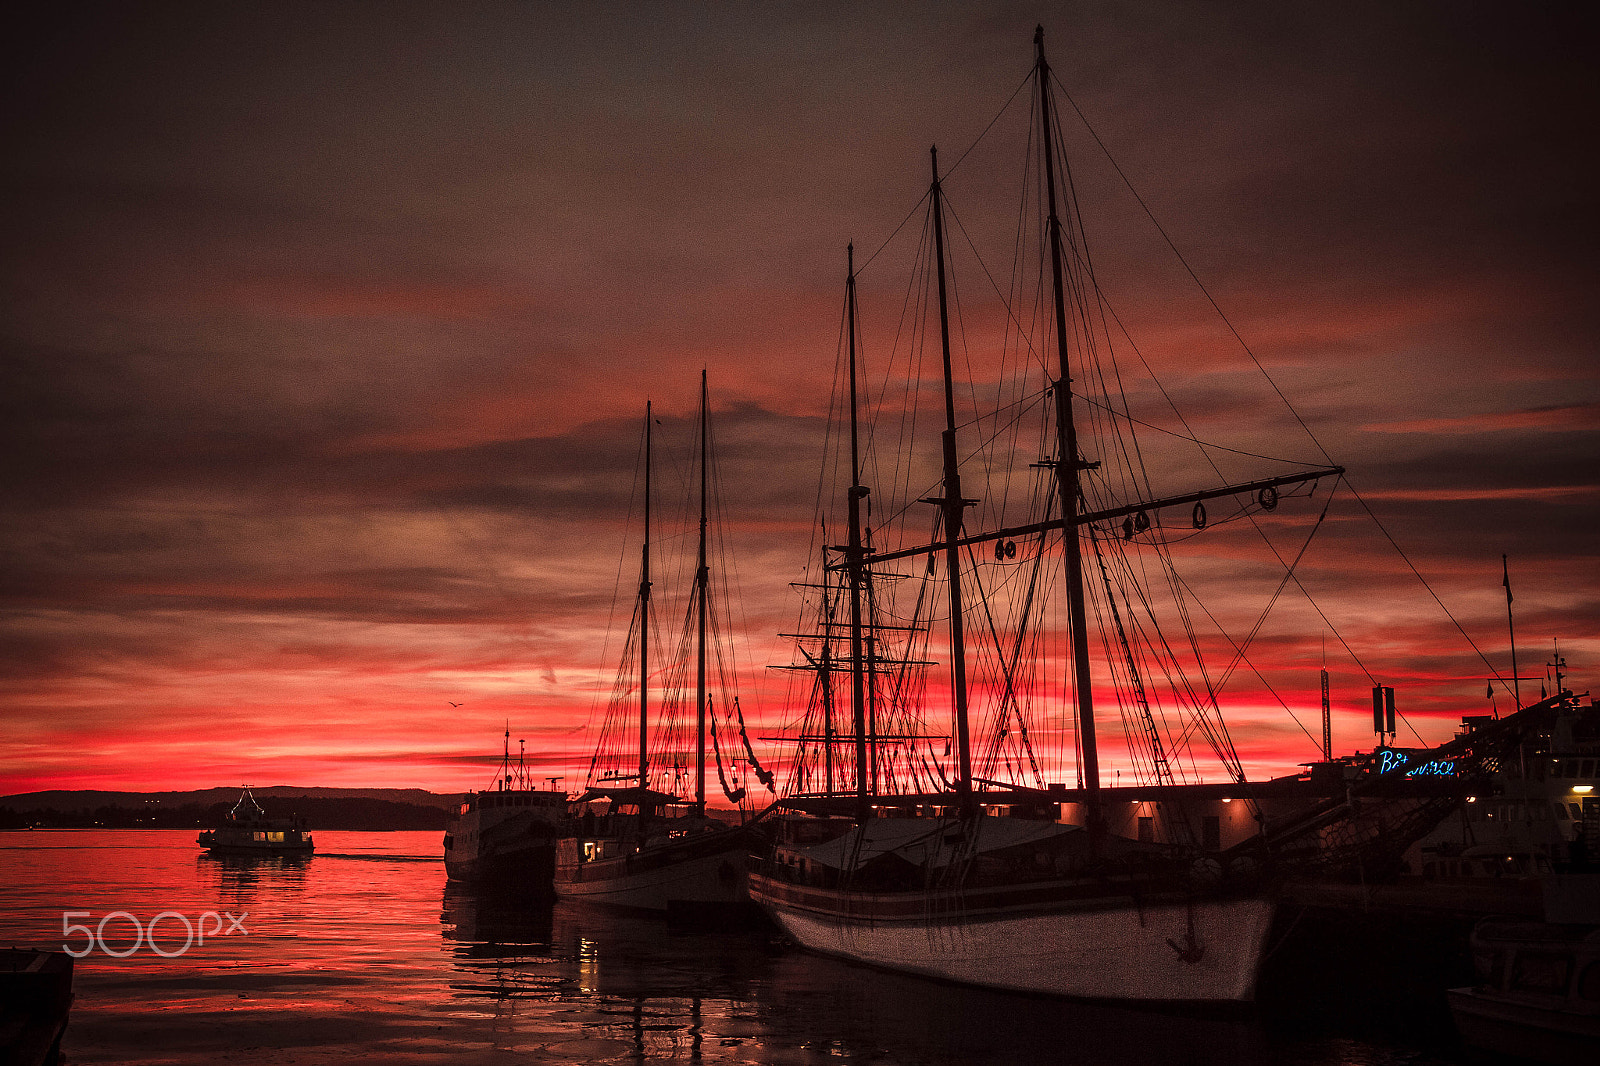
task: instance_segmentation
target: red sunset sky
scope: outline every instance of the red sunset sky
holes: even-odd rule
[[[505,719],[544,772],[582,778],[636,577],[627,516],[646,398],[681,479],[702,366],[711,380],[731,545],[738,564],[743,705],[764,736],[794,719],[773,664],[787,662],[816,495],[837,342],[846,242],[877,250],[926,191],[928,145],[952,161],[978,137],[1030,70],[1034,24],[1044,23],[1054,71],[1231,321],[1495,669],[1510,673],[1500,554],[1510,555],[1522,673],[1540,676],[1558,638],[1580,692],[1600,670],[1600,370],[1594,194],[1595,17],[1573,3],[1224,3],[659,4],[84,5],[6,16],[0,418],[0,795],[47,788],[180,789],[239,783],[468,789],[487,783]],[[1486,666],[1348,496],[1306,560],[1305,580],[1370,673],[1398,689],[1406,742],[1445,740],[1462,714],[1486,712]],[[1139,346],[1211,439],[1303,459],[1320,457],[1194,291],[1134,266],[1157,241],[1096,229],[1107,288],[1136,323]],[[1313,732],[1325,626],[1291,595],[1254,652]],[[1252,774],[1280,774],[1317,755],[1309,737],[1242,675],[1223,707]],[[952,205],[979,238],[1014,223],[1015,200],[993,202],[1006,165],[977,152],[948,182]],[[888,350],[916,236],[888,248],[862,277],[868,352]],[[1238,570],[1226,537],[1194,564],[1219,610],[1249,625],[1267,578]],[[1338,749],[1371,746],[1367,677],[1330,636]],[[973,311],[971,374],[986,385],[982,313]],[[1084,205],[1115,186],[1084,159]],[[975,301],[988,284],[970,264],[958,281]]]

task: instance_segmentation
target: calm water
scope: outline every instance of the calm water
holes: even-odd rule
[[[1426,1013],[1279,1006],[1245,1018],[1188,1017],[1010,996],[898,977],[806,955],[767,932],[683,932],[655,922],[568,904],[537,906],[474,897],[446,884],[437,833],[317,832],[318,854],[303,861],[218,860],[199,853],[188,831],[39,831],[0,833],[0,944],[61,947],[64,911],[89,911],[71,921],[95,926],[109,912],[125,910],[143,922],[166,910],[206,922],[207,939],[178,955],[186,937],[180,920],[163,919],[156,942],[170,959],[142,947],[125,959],[95,952],[77,962],[77,995],[65,1047],[72,1062],[162,1063],[632,1063],[663,1060],[712,1063],[988,1064],[1049,1062],[1094,1064],[1436,1064],[1481,1061],[1456,1050],[1445,1019]],[[133,946],[134,928],[120,916],[104,927],[113,952]],[[239,917],[246,932],[215,935],[224,913]]]

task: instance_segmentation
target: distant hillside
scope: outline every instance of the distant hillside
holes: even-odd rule
[[[188,828],[217,826],[239,799],[240,788],[223,788],[185,792],[146,793],[97,791],[47,791],[0,797],[0,830],[33,826],[60,828]],[[460,796],[442,796],[417,789],[349,789],[270,786],[251,790],[269,817],[300,816],[310,829],[387,830],[443,830]]]
[[[178,807],[190,804],[205,806],[221,803],[232,805],[243,791],[237,786],[182,792],[130,792],[87,790],[56,790],[33,792],[0,797],[0,805],[15,810],[34,810],[69,811],[111,806],[123,808]],[[276,805],[266,801],[282,799],[369,799],[436,808],[447,811],[454,810],[463,798],[461,794],[436,794],[420,789],[300,787],[301,786],[251,786],[252,793],[271,812]]]

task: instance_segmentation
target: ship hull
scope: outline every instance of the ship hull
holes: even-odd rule
[[[649,853],[578,863],[558,863],[554,877],[557,897],[660,913],[748,904],[745,869],[749,848],[742,834],[734,838],[674,847],[671,854],[653,855]]]
[[[235,856],[308,856],[314,853],[314,846],[310,843],[295,845],[276,844],[272,845],[232,844],[209,844],[204,849],[211,854]]]
[[[555,864],[555,847],[552,842],[509,851],[484,854],[446,853],[445,864],[448,879],[466,883],[549,890]]]
[[[1466,1042],[1494,1052],[1550,1062],[1580,1062],[1600,1044],[1600,1014],[1584,1014],[1556,1009],[1542,1003],[1520,1002],[1510,996],[1486,994],[1478,990],[1464,988],[1448,990],[1447,995],[1456,1027]]]
[[[950,901],[915,893],[894,896],[846,895],[751,876],[750,893],[788,935],[808,950],[889,970],[1001,990],[1084,999],[1176,1003],[1243,1003],[1251,1001],[1275,907],[1269,899],[1254,897],[1139,904],[1125,897],[1112,901],[1077,899],[1058,905],[973,905],[941,907]]]
[[[453,881],[548,893],[554,868],[559,825],[565,814],[565,796],[559,793],[511,789],[474,794],[448,826],[443,841],[447,878]]]
[[[207,831],[200,834],[196,841],[208,852],[215,855],[272,857],[277,856],[308,856],[314,852],[314,840],[296,830],[271,830],[265,831],[220,829]],[[258,836],[270,837],[270,834],[290,838],[281,840],[254,839]]]

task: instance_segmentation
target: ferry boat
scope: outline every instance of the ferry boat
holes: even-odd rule
[[[546,892],[550,891],[557,839],[565,818],[568,799],[564,792],[555,788],[534,789],[520,750],[516,765],[509,760],[509,730],[507,726],[501,767],[491,788],[467,794],[447,828],[443,840],[447,876],[450,880]]]
[[[314,850],[313,836],[306,832],[303,818],[270,819],[255,801],[249,787],[245,786],[240,799],[228,814],[222,827],[200,833],[196,842],[213,854],[274,856],[279,855],[310,855]]]

